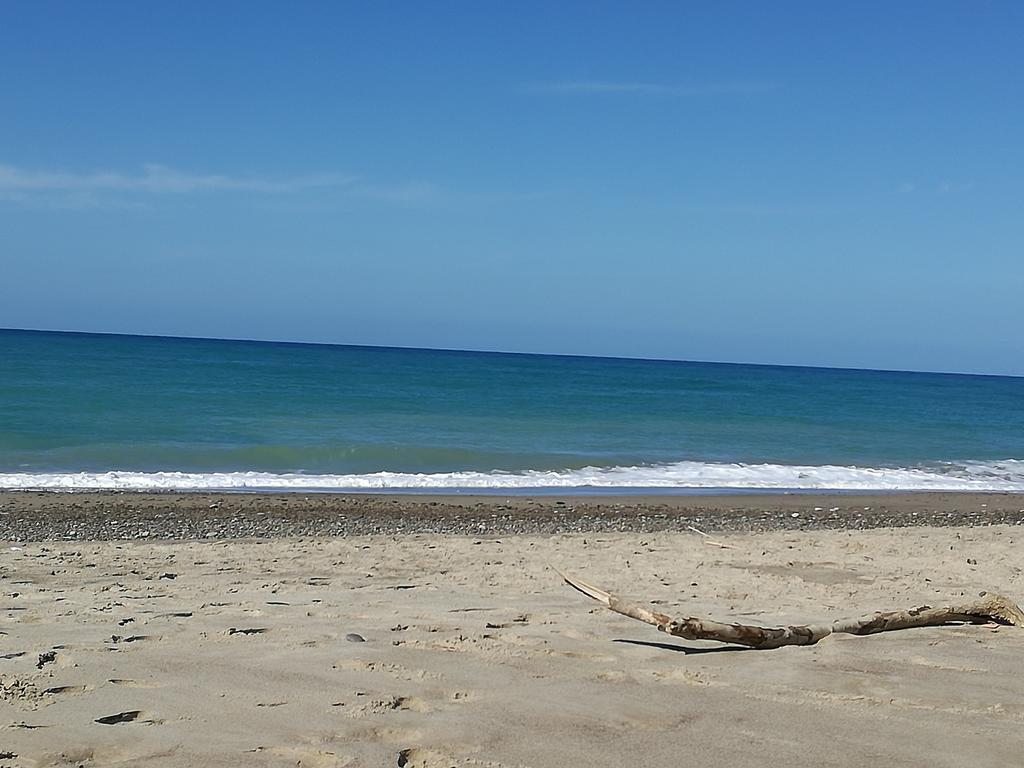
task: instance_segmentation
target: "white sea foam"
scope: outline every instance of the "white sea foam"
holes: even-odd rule
[[[687,461],[663,465],[600,468],[596,467],[562,471],[484,472],[467,471],[423,474],[386,472],[341,475],[247,472],[212,473],[156,472],[0,473],[0,489],[104,490],[215,490],[336,491],[540,489],[727,489],[1024,491],[1024,460],[940,464],[910,468],[881,468],[846,466],[796,466],[792,465],[708,463]]]

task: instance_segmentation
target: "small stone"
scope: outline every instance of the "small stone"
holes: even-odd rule
[[[359,634],[355,633],[348,633],[345,637],[346,640],[350,642],[360,643],[365,642],[365,638]]]

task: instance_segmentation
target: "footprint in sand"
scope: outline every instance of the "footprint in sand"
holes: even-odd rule
[[[420,713],[429,713],[461,706],[478,698],[480,692],[463,690],[451,690],[430,687],[419,690],[418,695],[392,695],[370,700],[369,706],[357,707],[348,714],[353,717],[360,717],[370,714],[384,714],[391,711],[406,711]],[[341,703],[332,706],[345,706]]]
[[[443,674],[424,669],[406,667],[398,664],[375,661],[353,660],[343,660],[331,667],[338,670],[381,673],[399,680],[408,682],[427,679],[443,679]]]
[[[401,750],[398,757],[397,765],[401,768],[454,768],[458,764],[452,759],[435,751],[418,748],[410,748]]]
[[[229,636],[241,634],[242,635],[249,635],[262,634],[268,632],[267,628],[232,628],[234,627],[228,629],[226,634]]]
[[[143,714],[142,711],[132,710],[101,717],[94,719],[96,723],[107,725],[113,725],[132,722],[136,720]]]
[[[132,635],[128,636],[112,635],[111,638],[111,642],[116,644],[119,643],[131,643],[159,639],[159,636],[147,635]]]
[[[510,620],[502,622],[487,622],[484,626],[488,629],[505,629],[529,624],[530,620],[530,614],[521,614]]]
[[[137,722],[142,724],[153,725],[160,724],[164,721],[155,718],[147,717],[145,712],[138,710],[130,710],[97,718],[93,721],[99,724],[108,725],[116,725]]]
[[[430,712],[434,709],[425,700],[412,696],[392,696],[371,699],[362,706],[352,709],[347,713],[349,717],[359,718],[372,715],[380,715],[396,711],[410,711],[422,713]]]
[[[77,766],[90,763],[95,758],[95,750],[88,748],[80,748],[53,754],[55,753],[45,754],[36,764],[42,766],[67,766],[72,765]]]
[[[109,679],[108,683],[118,686],[134,688],[156,688],[161,687],[158,683],[146,681],[138,681],[130,679]]]
[[[330,751],[303,747],[264,747],[260,746],[247,751],[258,754],[268,754],[287,760],[287,765],[295,765],[304,768],[344,768],[352,763],[353,758]]]
[[[421,748],[410,748],[399,751],[397,765],[402,768],[503,768],[501,763],[489,761],[483,761],[470,758],[458,758],[431,749]]]
[[[91,686],[81,685],[66,685],[48,688],[43,691],[43,695],[52,695],[73,694],[84,693],[91,690]]]
[[[353,730],[348,736],[353,740],[371,743],[398,745],[403,743],[416,742],[423,738],[423,733],[416,729],[411,729],[387,727],[371,727]]]

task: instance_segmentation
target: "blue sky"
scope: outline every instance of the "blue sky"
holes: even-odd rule
[[[50,3],[33,0],[0,7],[0,326],[795,364],[1024,374],[1024,254],[1022,250],[1024,139],[1024,5],[1012,2],[800,3],[268,3]]]

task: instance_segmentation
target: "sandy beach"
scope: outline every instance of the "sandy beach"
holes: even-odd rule
[[[614,499],[394,498],[345,501],[347,518],[368,518],[394,507],[386,532],[333,535],[293,532],[301,524],[323,534],[332,515],[292,498],[173,496],[5,494],[0,499],[5,538],[0,555],[0,766],[462,766],[534,768],[678,764],[729,766],[790,762],[828,767],[875,763],[897,766],[1016,766],[1024,749],[1024,629],[967,625],[920,629],[865,637],[833,636],[812,647],[754,651],[672,638],[595,605],[560,581],[556,567],[672,614],[768,624],[818,621],[888,609],[958,601],[985,589],[1024,598],[1020,551],[1024,530],[1009,518],[1024,508],[1021,496],[929,494],[880,497],[782,497]],[[836,506],[859,509],[865,517],[824,525]],[[119,504],[141,517],[149,532],[124,529]],[[500,525],[503,515],[521,520],[522,533]],[[712,544],[686,526],[714,532]],[[936,514],[956,524],[937,527]]]

